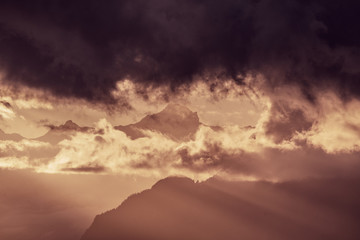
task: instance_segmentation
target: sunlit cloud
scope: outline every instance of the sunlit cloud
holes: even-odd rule
[[[9,107],[4,104],[0,103],[0,118],[6,119],[10,120],[8,119],[13,119],[16,115],[14,111]]]
[[[184,175],[199,179],[203,179],[215,175],[223,174],[238,177],[258,179],[300,178],[306,176],[317,176],[323,172],[327,175],[334,165],[341,165],[341,157],[349,158],[347,154],[336,154],[326,153],[326,149],[322,150],[299,144],[300,133],[295,134],[291,139],[277,143],[267,136],[265,127],[266,117],[270,116],[271,107],[268,112],[264,112],[262,120],[254,127],[227,126],[220,129],[213,129],[207,126],[200,126],[193,139],[183,142],[178,142],[158,132],[148,131],[143,131],[144,137],[132,139],[122,132],[114,129],[112,125],[104,119],[99,122],[95,130],[98,134],[79,132],[70,139],[59,143],[61,150],[53,160],[37,169],[37,171],[52,172],[68,172],[101,173],[166,176],[171,174]],[[357,163],[350,158],[349,167]],[[316,166],[314,172],[307,170]],[[288,166],[286,171],[281,170],[284,166]],[[326,158],[332,159],[327,163]],[[321,163],[323,167],[316,167]]]
[[[227,97],[215,100],[221,102],[244,97],[250,101],[258,101],[253,110],[246,105],[241,111],[245,113],[256,111],[256,120],[251,125],[239,124],[222,124],[215,126],[200,124],[192,136],[179,140],[159,131],[142,129],[136,130],[141,134],[135,138],[128,135],[105,118],[97,122],[93,128],[85,128],[90,131],[73,130],[64,138],[62,130],[56,132],[58,140],[50,143],[28,140],[18,142],[4,141],[0,146],[3,153],[2,168],[30,168],[38,172],[57,173],[113,174],[164,177],[170,175],[183,175],[198,179],[205,179],[214,175],[222,175],[233,178],[278,180],[335,174],[334,169],[344,167],[340,172],[352,172],[357,163],[354,157],[359,151],[360,139],[357,126],[360,115],[359,109],[360,103],[355,99],[344,103],[336,94],[329,92],[318,93],[316,104],[304,100],[301,92],[297,88],[285,87],[277,90],[276,94],[264,95],[261,88],[241,92],[242,88],[229,83]],[[136,105],[146,108],[152,101],[158,103],[160,96],[152,95],[155,99],[135,100],[138,93],[135,83],[128,81],[118,82],[117,94],[136,101]],[[192,90],[186,93],[189,105],[195,102],[198,96],[209,94],[208,85],[192,85]],[[171,98],[182,103],[181,97],[175,95]],[[158,110],[166,102],[153,107]],[[341,161],[348,161],[347,165],[343,166]],[[221,116],[227,116],[225,110]],[[229,108],[229,115],[233,116]]]
[[[359,127],[360,123],[360,101],[354,99],[345,103],[343,102],[333,94],[329,93],[325,93],[319,98],[320,110],[319,116],[312,129],[301,136],[314,146],[319,147],[330,153],[343,152],[352,152],[360,150],[360,131]]]
[[[56,147],[52,146],[48,143],[32,140],[24,139],[20,141],[16,141],[6,140],[0,141],[0,164],[1,168],[14,169],[22,169],[26,168],[35,169],[45,163],[49,161],[51,157],[55,156],[57,151]]]

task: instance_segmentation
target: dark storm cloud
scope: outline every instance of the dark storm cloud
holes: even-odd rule
[[[235,153],[221,147],[222,146],[206,144],[207,148],[197,153],[191,154],[185,149],[180,151],[181,161],[176,167],[183,168],[199,173],[215,169],[231,174],[237,175],[252,176],[258,179],[268,179],[285,180],[313,178],[344,177],[355,177],[359,175],[358,169],[360,164],[358,160],[360,155],[359,151],[348,153],[336,153],[330,154],[321,149],[306,145],[298,149],[286,150],[268,147],[264,149],[262,153],[258,153],[243,151]]]
[[[288,103],[282,102],[274,102],[271,108],[271,115],[269,119],[264,126],[266,135],[273,139],[275,143],[280,143],[285,140],[289,140],[298,133],[304,132],[310,130],[313,124],[313,120],[307,119],[302,109],[295,108],[291,108]]]
[[[2,105],[7,108],[11,109],[12,107],[10,103],[6,101],[0,101],[0,105]]]
[[[98,165],[94,165],[88,164],[90,165],[86,165],[75,168],[67,168],[61,169],[64,171],[77,172],[81,172],[88,173],[86,172],[98,173],[105,172],[106,170],[106,168],[102,166]]]
[[[323,0],[305,1],[295,0],[282,2],[271,0],[186,0],[182,1],[170,0],[128,0],[103,2],[92,0],[62,1],[58,0],[10,1],[5,0],[0,2],[0,66],[9,82],[18,83],[49,90],[56,95],[76,97],[95,102],[113,103],[115,99],[108,93],[115,88],[115,82],[125,78],[130,78],[144,84],[169,85],[175,92],[178,86],[190,84],[196,76],[224,78],[230,77],[240,84],[245,73],[255,74],[260,73],[266,75],[270,87],[285,83],[299,85],[308,99],[313,101],[316,88],[329,87],[337,90],[344,98],[348,96],[360,96],[359,78],[360,36],[357,26],[359,19],[360,2],[352,0],[331,2]]]

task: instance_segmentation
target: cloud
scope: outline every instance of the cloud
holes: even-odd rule
[[[16,110],[27,109],[45,109],[49,110],[53,109],[52,102],[55,103],[55,98],[50,96],[48,92],[44,92],[36,89],[23,86],[12,86],[5,82],[4,81],[3,76],[1,76],[0,81],[0,87],[1,85],[0,93],[1,97],[0,98],[0,103],[4,106],[10,109]]]
[[[276,143],[281,142],[285,140],[290,140],[297,134],[309,130],[313,124],[312,120],[307,119],[302,109],[295,108],[295,109],[291,108],[286,102],[273,102],[271,109],[271,117],[265,126],[266,130],[266,134],[273,138]]]
[[[303,138],[307,140],[309,143],[322,148],[329,153],[344,152],[355,152],[359,151],[360,141],[359,128],[357,127],[360,123],[359,121],[360,113],[359,114],[360,101],[356,100],[351,100],[344,104],[343,102],[331,93],[325,93],[318,98],[321,105],[319,116],[316,122],[311,129],[298,137]]]
[[[0,101],[0,104],[7,108],[11,108],[12,107],[10,103],[6,101]]]
[[[94,165],[88,164],[90,165],[81,166],[74,168],[69,168],[61,169],[65,171],[76,172],[81,172],[100,173],[105,171],[106,169],[102,166]]]
[[[0,144],[2,152],[1,156],[2,168],[30,168],[40,172],[58,173],[62,172],[71,173],[140,175],[162,177],[174,174],[187,176],[197,179],[204,179],[217,174],[234,178],[280,180],[298,178],[353,175],[357,175],[359,148],[359,107],[360,101],[355,99],[345,102],[333,92],[322,92],[317,95],[317,105],[302,101],[301,92],[295,88],[282,88],[280,93],[273,96],[265,96],[261,98],[264,108],[258,121],[254,126],[245,127],[234,125],[215,127],[199,124],[190,138],[180,140],[172,138],[172,128],[152,128],[146,131],[133,125],[139,133],[139,138],[132,138],[103,118],[96,126],[89,131],[72,131],[72,135],[61,139],[52,145],[32,140],[24,140],[19,142],[5,141]],[[71,121],[64,125],[75,126]]]
[[[272,0],[254,1],[250,0],[238,1],[234,0],[218,1],[173,1],[155,0],[150,1],[137,0],[111,1],[104,3],[93,1],[76,0],[69,3],[34,1],[30,3],[7,1],[1,1],[0,32],[2,36],[0,43],[0,68],[8,84],[19,84],[49,91],[56,96],[81,98],[91,102],[115,103],[119,100],[110,94],[116,87],[117,82],[126,79],[148,86],[169,86],[170,90],[168,94],[199,80],[206,82],[210,79],[231,80],[241,85],[246,84],[243,76],[260,74],[265,77],[267,86],[272,89],[282,85],[295,85],[300,88],[307,99],[313,102],[318,88],[331,88],[345,99],[360,96],[360,90],[357,83],[359,76],[359,35],[354,23],[358,21],[359,2],[353,0],[331,3],[322,0],[308,1],[292,0],[285,3]],[[212,90],[220,85],[211,85]]]
[[[38,141],[34,140],[23,139],[19,141],[8,140],[4,140],[0,141],[0,168],[19,169],[25,169],[29,168],[33,169],[45,164],[53,157],[54,157],[59,150],[56,146],[52,146],[48,143]]]
[[[4,101],[0,101],[0,120],[3,119],[13,119],[16,115],[14,111],[13,111],[11,106],[9,102]]]
[[[36,168],[37,171],[50,172],[112,173],[130,175],[165,176],[173,174],[184,175],[198,179],[204,179],[217,174],[234,178],[279,180],[315,177],[327,177],[349,175],[356,175],[359,164],[358,157],[359,151],[348,152],[345,148],[337,152],[329,152],[325,145],[317,146],[311,143],[312,139],[306,139],[303,132],[295,132],[292,138],[278,142],[269,137],[264,126],[266,122],[260,122],[254,127],[229,126],[217,129],[205,126],[200,126],[193,139],[178,142],[159,132],[143,130],[143,138],[132,139],[122,132],[113,128],[114,127],[104,119],[98,123],[95,132],[99,133],[79,132],[70,139],[59,143],[61,150],[52,160],[45,164]],[[308,135],[313,131],[313,127],[304,132]]]

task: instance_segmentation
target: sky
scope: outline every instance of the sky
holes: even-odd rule
[[[0,4],[0,169],[1,186],[0,205],[14,221],[14,226],[8,227],[0,217],[0,235],[22,240],[27,230],[26,223],[15,225],[20,217],[18,206],[9,201],[10,197],[28,210],[25,219],[42,212],[50,219],[58,221],[69,210],[78,209],[71,222],[77,223],[73,238],[77,239],[96,214],[115,207],[129,195],[147,188],[159,180],[168,176],[185,176],[200,182],[216,175],[231,180],[262,181],[278,182],[316,178],[359,177],[360,161],[360,33],[358,29],[360,3],[356,1],[294,0],[283,2],[272,0],[156,0],[86,1],[2,0]],[[30,197],[28,187],[42,193],[36,197]],[[41,222],[33,237],[43,228],[52,229]],[[42,209],[42,201],[46,201],[50,207]],[[43,239],[56,239],[50,233]],[[59,194],[59,200],[52,199],[52,194]],[[28,205],[22,203],[27,198],[32,199]],[[27,184],[17,183],[22,178]]]

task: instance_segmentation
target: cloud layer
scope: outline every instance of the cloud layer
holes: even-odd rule
[[[352,0],[331,3],[323,0],[304,1],[296,0],[281,2],[270,0],[241,0],[211,1],[196,0],[176,1],[154,0],[150,1],[138,0],[130,0],[100,2],[79,0],[69,2],[36,0],[31,2],[21,1],[1,1],[0,28],[0,68],[7,83],[20,84],[51,91],[55,96],[75,97],[85,99],[92,102],[104,102],[110,104],[116,102],[110,92],[116,89],[116,83],[127,78],[144,85],[167,86],[173,91],[196,80],[231,79],[240,84],[244,84],[244,77],[248,74],[260,74],[265,77],[267,86],[271,88],[284,84],[297,85],[302,91],[304,96],[313,102],[318,88],[332,88],[345,99],[354,96],[358,97],[360,93],[358,84],[359,74],[359,36],[356,24],[359,20],[360,3]]]
[[[96,173],[155,176],[160,177],[171,175],[184,175],[197,179],[204,179],[214,175],[222,175],[234,178],[279,180],[315,177],[354,176],[358,174],[359,164],[359,152],[358,113],[359,101],[354,100],[346,104],[333,93],[325,93],[317,98],[321,107],[310,104],[304,105],[290,104],[279,96],[275,103],[270,102],[256,125],[245,127],[235,126],[213,127],[199,124],[196,131],[184,140],[171,137],[171,133],[153,129],[136,129],[141,135],[135,138],[117,129],[105,119],[98,122],[96,126],[85,131],[65,130],[57,130],[46,135],[56,137],[57,141],[50,144],[39,140],[3,141],[0,146],[2,168],[30,168],[40,172]],[[147,116],[145,119],[158,119],[160,114]],[[174,118],[174,128],[179,128],[181,121],[177,123]],[[168,109],[167,117],[171,117]],[[190,116],[195,114],[189,111]],[[139,126],[134,124],[134,128]]]

